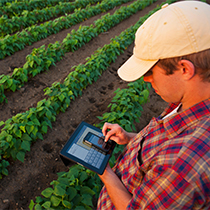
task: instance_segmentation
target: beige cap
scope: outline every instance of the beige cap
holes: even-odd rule
[[[167,4],[162,6],[162,8],[149,17],[138,29],[135,36],[135,45],[132,56],[118,69],[118,73],[121,78],[126,81],[133,81],[139,78],[143,75],[160,59],[175,57],[199,52],[210,48],[210,6],[206,3],[198,1],[182,1],[169,5]]]

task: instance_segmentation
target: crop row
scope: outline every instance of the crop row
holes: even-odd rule
[[[31,142],[37,139],[43,139],[43,134],[47,133],[48,127],[52,127],[51,122],[56,121],[56,116],[60,111],[64,112],[70,106],[70,101],[75,99],[77,96],[82,94],[82,90],[86,88],[90,84],[98,79],[104,70],[108,67],[110,63],[114,62],[118,55],[123,52],[125,48],[133,42],[136,30],[142,20],[135,25],[135,26],[128,29],[113,39],[109,45],[105,45],[104,47],[99,49],[89,58],[87,60],[86,64],[79,64],[67,77],[63,83],[54,83],[51,88],[47,88],[45,94],[50,97],[39,102],[38,102],[36,108],[31,108],[24,113],[20,113],[4,122],[0,122],[0,126],[4,125],[0,134],[0,157],[1,161],[0,166],[0,175],[7,175],[8,173],[6,167],[10,164],[6,159],[10,157],[17,159],[23,162],[24,161],[25,153],[30,150]],[[142,2],[142,4],[147,4],[147,2]]]
[[[92,17],[96,15],[114,8],[116,6],[117,6],[132,0],[117,0],[119,1],[113,0],[103,0],[102,3],[91,7],[90,5],[85,8],[86,9],[81,9],[75,10],[75,12],[74,13],[69,15],[63,16],[52,21],[49,21],[44,23],[40,25],[34,25],[23,30],[13,35],[8,35],[6,36],[2,39],[0,39],[0,59],[2,59],[13,54],[18,51],[24,49],[24,47],[47,37],[50,35],[55,34],[59,32],[63,29],[65,29],[69,28],[74,25],[79,23]]]
[[[139,0],[126,7],[122,7],[116,11],[113,15],[108,14],[97,20],[94,25],[79,27],[78,31],[72,30],[72,33],[67,35],[61,44],[58,42],[51,44],[45,49],[44,45],[39,48],[38,49],[34,48],[31,54],[29,54],[26,58],[27,61],[23,67],[24,68],[16,68],[11,76],[9,75],[0,75],[0,91],[1,95],[0,98],[0,102],[3,102],[6,98],[4,91],[5,89],[14,91],[28,81],[28,79],[31,75],[33,77],[41,72],[47,70],[51,65],[55,65],[55,63],[61,59],[64,55],[66,53],[70,51],[74,51],[88,42],[93,38],[97,36],[101,33],[106,31],[126,18],[137,12],[139,10],[145,7],[148,1],[144,1],[147,2],[143,4],[141,0]]]
[[[90,4],[95,4],[99,2],[101,2],[101,0],[77,0],[73,2],[61,2],[57,5],[52,7],[47,7],[41,10],[37,9],[30,12],[26,9],[23,13],[22,11],[22,16],[14,16],[10,19],[3,15],[0,19],[0,33],[2,37],[8,34],[10,34],[38,23],[46,21],[52,18],[58,17],[58,16],[73,12],[74,10],[79,8],[80,9],[85,7]]]
[[[1,0],[0,5],[0,7],[4,7],[3,6],[11,4],[11,3],[15,1],[13,0]],[[15,0],[18,2],[19,1],[23,1],[21,0]]]
[[[28,0],[22,1],[24,0],[19,1],[9,0],[4,0],[6,1],[1,0],[0,5],[0,16],[4,15],[10,18],[14,16],[21,15],[24,10],[31,11],[37,9],[41,9],[45,7],[48,7],[53,6],[59,3],[60,2],[68,2],[71,0],[44,0],[46,1],[40,0]]]

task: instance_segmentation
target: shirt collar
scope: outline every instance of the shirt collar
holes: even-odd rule
[[[167,135],[171,136],[169,137],[171,138],[179,134],[188,127],[200,120],[202,118],[208,116],[206,115],[210,115],[210,99],[207,99],[191,107],[190,108],[174,114],[163,120],[161,118],[169,113],[180,104],[178,103],[174,104],[170,104],[170,105],[160,116],[160,118],[158,118],[158,122],[163,124],[164,127]]]

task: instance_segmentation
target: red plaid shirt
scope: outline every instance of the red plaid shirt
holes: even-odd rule
[[[129,192],[133,195],[127,209],[166,209],[170,210],[193,209],[210,209],[210,98],[184,111],[174,114],[163,120],[161,118],[172,111],[176,106],[173,104],[167,109],[163,113],[159,118],[153,118],[147,126],[132,140],[128,144],[113,169],[124,184]],[[108,195],[105,187],[102,188],[98,202],[98,209],[116,209]]]

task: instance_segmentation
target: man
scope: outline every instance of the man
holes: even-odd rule
[[[109,165],[100,177],[104,184],[98,202],[98,209],[167,209],[171,210],[192,209],[210,209],[210,5],[197,1],[182,1],[169,5],[165,5],[149,18],[145,22],[137,31],[133,56],[118,70],[119,77],[127,81],[133,81],[144,75],[144,81],[150,82],[156,93],[169,103],[169,107],[157,118],[153,118],[147,126],[138,134],[129,133],[116,124],[105,123],[102,132],[106,136],[106,140],[110,138],[120,144],[128,144],[112,170]]]

